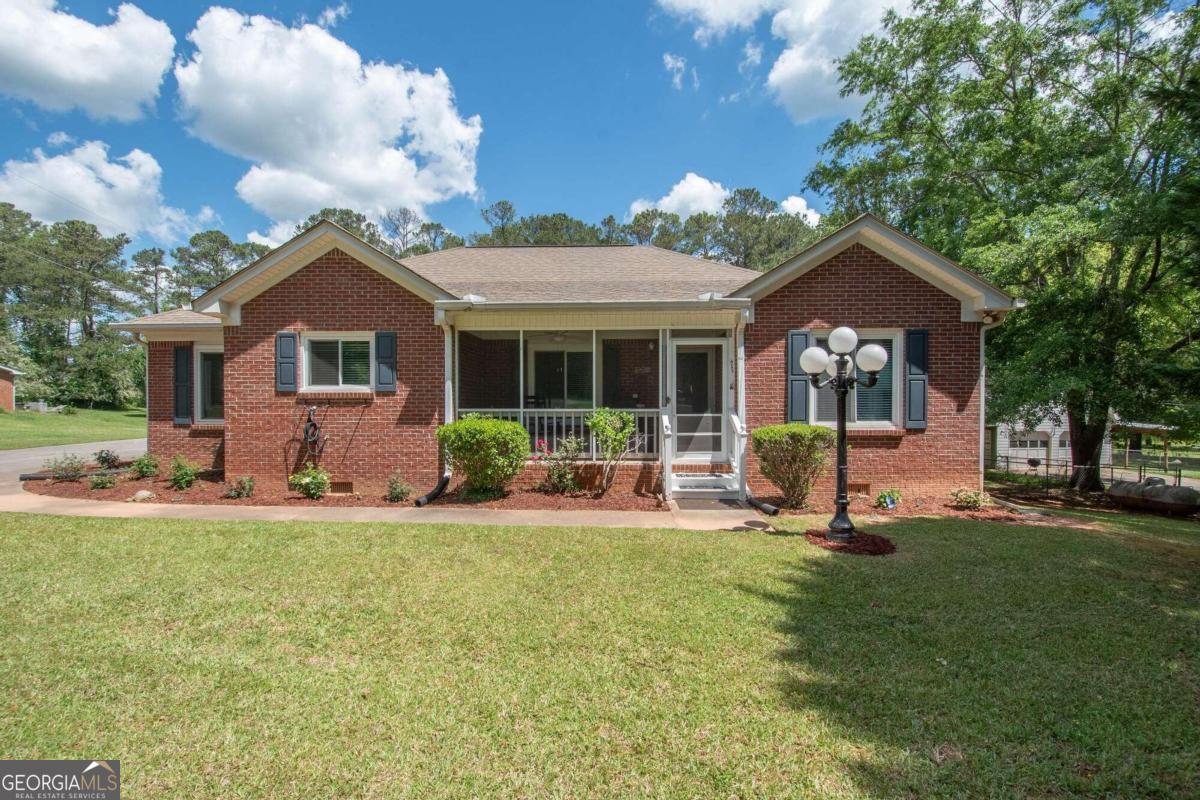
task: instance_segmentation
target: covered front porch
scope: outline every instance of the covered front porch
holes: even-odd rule
[[[598,406],[629,411],[637,423],[630,445],[630,460],[661,463],[666,493],[683,489],[696,478],[674,479],[674,473],[708,477],[709,488],[736,493],[741,484],[736,466],[742,462],[743,430],[738,412],[738,332],[736,328],[688,329],[661,328],[589,329],[456,330],[455,335],[455,406],[458,415],[476,413],[520,422],[529,433],[531,450],[543,443],[552,452],[566,436],[580,439],[585,461],[597,458],[596,445],[585,421]],[[719,486],[713,483],[715,475],[724,479]]]

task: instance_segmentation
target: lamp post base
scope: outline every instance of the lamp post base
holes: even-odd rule
[[[835,515],[829,524],[828,529],[827,538],[834,541],[844,542],[849,541],[853,538],[855,529],[854,525],[849,516],[848,511],[845,507],[839,506]]]

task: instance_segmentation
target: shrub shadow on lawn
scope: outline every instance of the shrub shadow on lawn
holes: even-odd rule
[[[1200,552],[1181,560],[1176,548],[1156,552],[1090,533],[954,520],[897,520],[884,526],[901,550],[891,558],[861,558],[807,548],[777,592],[743,586],[747,593],[779,605],[783,615],[778,627],[789,643],[778,652],[780,698],[794,710],[816,715],[833,727],[837,743],[832,754],[859,790],[870,795],[1064,795],[1175,796],[1200,786],[1200,741],[1194,736],[1200,716],[1195,699],[1200,680],[1200,632],[1194,622],[1200,612]]]

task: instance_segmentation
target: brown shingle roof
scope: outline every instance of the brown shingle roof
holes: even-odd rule
[[[405,266],[456,296],[480,295],[490,302],[517,302],[671,300],[695,300],[703,291],[729,294],[757,276],[758,272],[650,246],[618,245],[610,246],[548,246],[462,247],[401,259]]]
[[[180,308],[121,322],[112,326],[117,329],[126,330],[134,328],[159,327],[197,326],[222,326],[221,320],[209,315],[196,312],[189,309]]]

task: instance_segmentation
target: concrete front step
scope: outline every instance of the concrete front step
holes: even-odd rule
[[[675,473],[672,478],[672,498],[738,499],[739,489],[737,477],[730,473]]]

